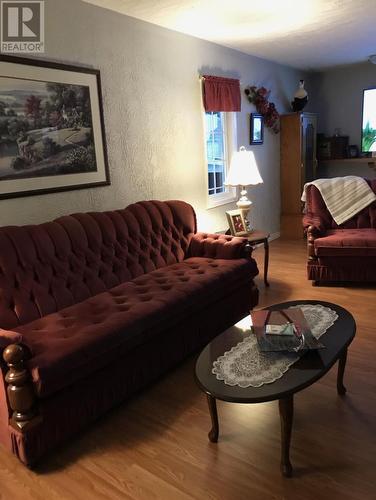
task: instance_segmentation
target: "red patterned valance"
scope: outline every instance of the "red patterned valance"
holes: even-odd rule
[[[205,111],[210,112],[223,111],[228,112],[232,111],[239,112],[241,109],[241,104],[240,83],[238,79],[233,79],[214,76],[204,75],[203,78],[203,100]]]

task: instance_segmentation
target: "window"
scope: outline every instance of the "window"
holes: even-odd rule
[[[208,192],[209,196],[215,194],[222,193],[225,189],[224,184],[226,168],[227,158],[225,130],[225,115],[221,112],[205,112],[206,128],[206,145],[208,174]]]
[[[209,208],[228,203],[235,200],[235,189],[227,187],[224,184],[229,165],[231,154],[234,149],[234,136],[235,122],[233,113],[217,112],[205,112],[205,119],[206,162],[208,185],[208,206]]]

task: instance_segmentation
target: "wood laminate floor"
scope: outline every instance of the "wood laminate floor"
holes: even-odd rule
[[[337,397],[334,369],[317,383],[295,396],[295,416],[292,439],[291,458],[295,472],[292,479],[282,478],[279,471],[280,434],[277,402],[254,405],[239,405],[218,402],[221,430],[219,444],[209,443],[207,437],[210,421],[205,399],[193,381],[194,358],[189,360],[150,388],[112,412],[83,434],[48,457],[45,464],[33,472],[25,468],[12,456],[0,448],[0,499],[12,500],[97,499],[177,500],[181,499],[262,500],[274,499],[321,500],[376,500],[376,325],[376,287],[312,287],[305,277],[305,243],[278,240],[271,243],[269,276],[270,288],[265,290],[261,274],[257,279],[260,291],[260,306],[293,299],[315,299],[335,302],[351,311],[357,322],[357,335],[349,350],[345,381],[348,391],[346,398]],[[258,248],[254,255],[263,270],[263,248]]]

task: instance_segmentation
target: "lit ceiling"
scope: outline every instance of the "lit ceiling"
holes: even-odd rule
[[[366,61],[369,55],[376,53],[376,0],[138,0],[83,0],[90,3],[173,30],[184,33],[283,64],[304,69],[320,69],[331,66]]]

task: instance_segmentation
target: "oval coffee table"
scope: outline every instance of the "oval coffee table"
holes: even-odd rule
[[[213,362],[220,356],[243,340],[250,334],[234,326],[225,331],[208,344],[204,349],[197,360],[195,372],[196,380],[199,386],[206,394],[213,427],[208,434],[210,442],[217,442],[219,433],[218,417],[216,403],[217,399],[234,403],[258,403],[279,400],[279,409],[281,424],[281,470],[283,475],[288,477],[292,475],[292,466],[290,462],[289,454],[293,417],[293,398],[294,394],[306,388],[324,376],[338,359],[337,391],[339,395],[345,395],[346,389],[343,384],[343,379],[347,354],[347,349],[355,336],[356,326],[354,319],[350,313],[340,306],[326,302],[308,300],[306,301],[294,301],[277,304],[267,308],[273,310],[285,309],[291,306],[306,304],[320,304],[330,308],[337,312],[338,318],[332,326],[320,337],[320,341],[325,345],[324,349],[308,351],[279,379],[274,382],[257,387],[242,388],[238,386],[231,386],[216,378],[212,371]]]

